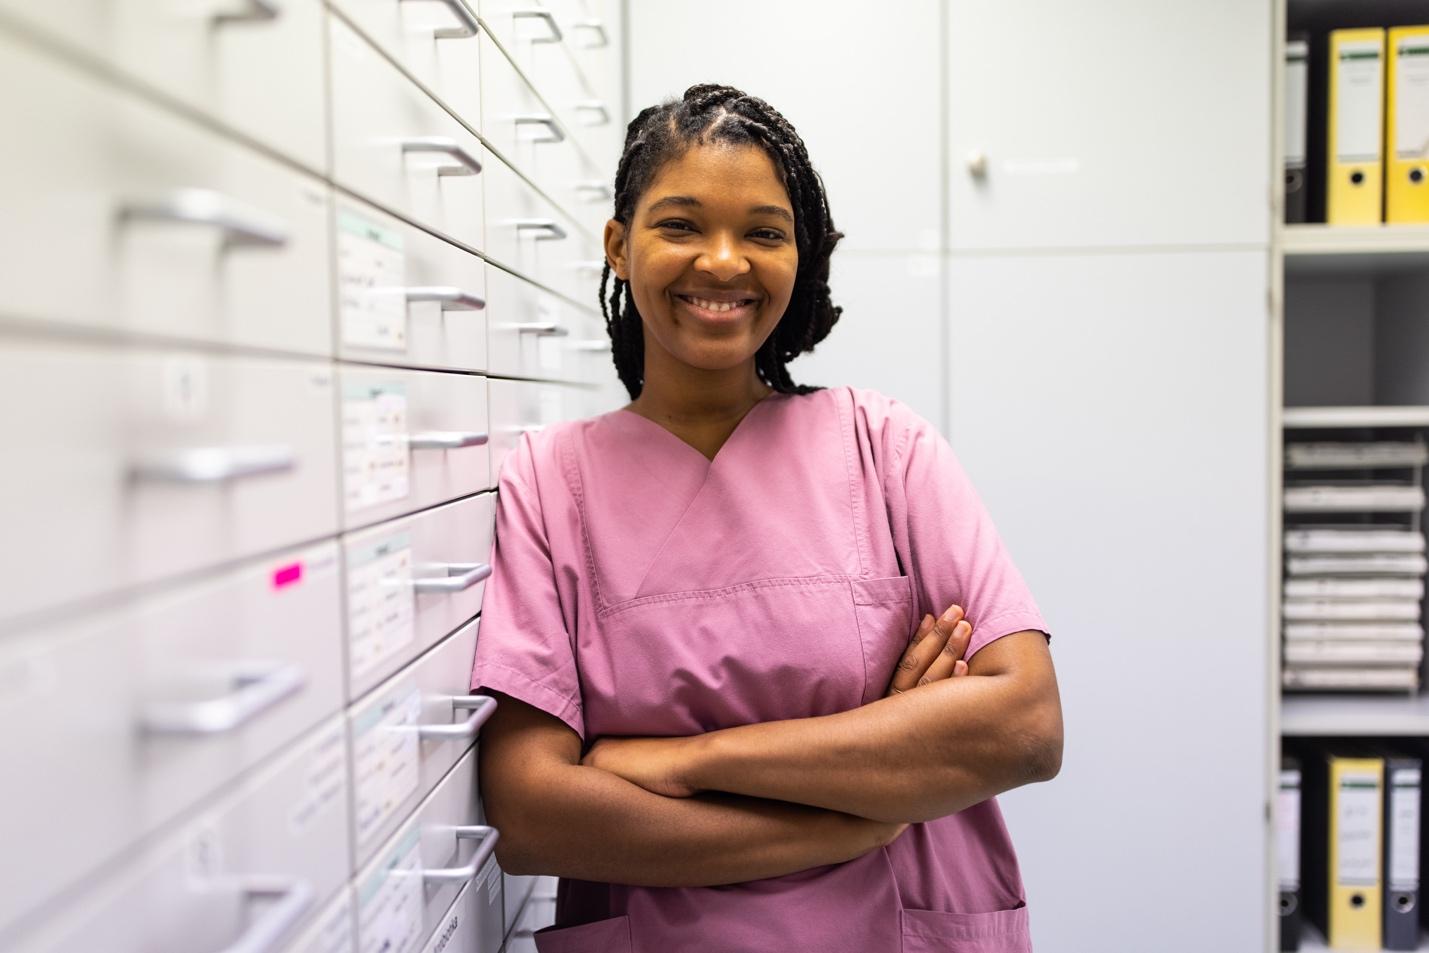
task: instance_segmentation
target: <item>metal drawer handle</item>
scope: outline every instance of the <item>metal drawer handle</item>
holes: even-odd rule
[[[407,302],[442,302],[442,311],[483,310],[487,305],[483,298],[457,287],[438,286],[408,287],[404,292]]]
[[[608,201],[614,199],[613,190],[609,184],[597,181],[587,181],[576,184],[575,189],[579,195],[584,196],[587,202]]]
[[[543,336],[563,337],[569,335],[569,330],[553,321],[543,322],[515,323],[506,325],[507,328],[515,330],[521,333],[531,333]]]
[[[274,247],[285,246],[290,238],[286,224],[270,214],[246,207],[223,194],[207,189],[185,188],[157,196],[129,200],[122,204],[118,214],[121,222],[158,222],[203,225],[222,231],[226,244]]]
[[[591,277],[600,277],[607,262],[603,259],[599,260],[588,260],[575,262],[571,267],[578,273],[584,276]]]
[[[475,739],[479,733],[480,729],[496,710],[497,702],[493,697],[479,695],[452,697],[451,703],[454,710],[471,710],[472,714],[462,722],[450,724],[417,726],[419,738],[425,740],[447,740],[470,741]]]
[[[581,48],[592,49],[609,47],[609,36],[603,21],[596,19],[586,19],[573,22],[571,26],[576,29],[587,31],[595,35],[594,39],[580,44]]]
[[[539,125],[545,127],[548,131],[548,135],[541,137],[533,137],[524,141],[539,143],[551,143],[564,141],[566,137],[564,132],[553,116],[546,114],[529,114],[516,116],[514,120],[519,132],[521,126]]]
[[[277,899],[260,917],[255,919],[244,933],[233,943],[219,953],[271,953],[278,948],[285,936],[302,918],[313,901],[314,895],[311,885],[304,881],[278,881],[269,883],[256,882],[245,886],[244,891],[248,899]]]
[[[608,339],[592,339],[572,342],[571,346],[574,350],[586,352],[593,352],[610,351],[612,348],[612,342]]]
[[[458,593],[471,588],[491,575],[493,570],[491,564],[481,563],[447,563],[425,567],[432,575],[414,579],[412,584],[416,594],[443,593]]]
[[[511,14],[514,20],[527,19],[539,19],[545,22],[550,31],[548,36],[531,38],[530,42],[537,43],[543,43],[562,42],[563,34],[552,13],[544,10],[532,9],[515,11]]]
[[[247,0],[242,4],[245,8],[242,12],[234,13],[220,13],[213,16],[213,21],[218,24],[234,22],[258,22],[276,19],[281,11],[280,5],[272,0]]]
[[[463,883],[474,879],[491,856],[499,838],[499,832],[495,828],[483,825],[471,825],[469,826],[455,826],[453,830],[459,845],[462,840],[480,839],[480,845],[469,863],[463,867],[426,870],[420,871],[424,881],[439,883]]]
[[[447,137],[417,137],[402,140],[402,154],[429,154],[434,153],[446,155],[456,160],[456,164],[436,167],[438,175],[475,175],[482,172],[482,163],[457,141]]]
[[[142,728],[156,734],[210,735],[225,733],[241,727],[301,688],[307,680],[303,671],[297,664],[249,663],[243,664],[233,677],[233,690],[222,697],[195,702],[155,702],[144,705],[140,719]]]
[[[153,454],[132,462],[129,469],[131,479],[148,482],[199,484],[223,483],[242,478],[292,471],[296,465],[296,455],[290,447],[278,445],[262,446],[194,448]]]
[[[479,28],[479,22],[476,17],[461,0],[437,0],[450,10],[458,25],[435,30],[433,34],[435,38],[468,38],[477,35]]]
[[[519,233],[523,231],[533,231],[542,233],[536,235],[535,239],[539,241],[548,240],[563,240],[568,237],[566,232],[556,221],[548,219],[524,219],[516,221],[515,225]]]
[[[595,100],[576,103],[574,107],[578,114],[595,114],[592,119],[582,120],[583,124],[593,126],[601,126],[608,125],[611,121],[610,111],[604,102]]]
[[[489,438],[486,432],[438,431],[429,431],[410,435],[408,439],[408,448],[415,450],[455,450],[487,444]]]
[[[545,429],[545,425],[537,423],[535,424],[528,424],[520,425],[514,428],[514,433],[518,434],[527,433],[539,433]]]

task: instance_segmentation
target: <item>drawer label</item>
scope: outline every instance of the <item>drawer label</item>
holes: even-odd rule
[[[356,828],[359,841],[365,844],[419,786],[419,760],[418,727],[421,711],[421,693],[414,688],[405,693],[395,693],[365,713],[354,725],[354,759],[356,778]]]
[[[339,208],[337,218],[337,246],[338,286],[341,334],[343,345],[401,351],[407,347],[407,307],[405,295],[405,260],[401,233],[351,209]]]
[[[359,902],[360,953],[404,953],[414,948],[421,938],[423,918],[424,896],[420,850],[420,829],[414,826],[400,848],[362,887]]]
[[[348,513],[408,496],[410,489],[409,453],[407,442],[407,395],[402,384],[354,385],[345,390],[343,397],[343,460],[345,504]]]
[[[383,661],[415,640],[415,596],[413,582],[413,564],[410,537],[403,533],[386,538],[378,543],[349,548],[348,554],[347,593],[350,671],[354,679],[364,676]]]

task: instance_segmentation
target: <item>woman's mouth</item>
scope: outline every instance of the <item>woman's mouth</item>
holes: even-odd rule
[[[728,298],[716,299],[694,295],[676,294],[675,298],[685,306],[684,310],[703,321],[718,322],[732,321],[749,316],[754,312],[758,302],[757,298],[748,296],[732,299]]]

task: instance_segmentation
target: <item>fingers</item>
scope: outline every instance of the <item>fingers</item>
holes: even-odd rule
[[[958,675],[958,666],[961,665],[962,673],[966,673],[967,665],[964,659],[971,640],[972,630],[971,624],[965,619],[957,623],[952,634],[946,641],[942,650],[928,667],[918,684],[924,684]]]
[[[927,615],[896,669],[890,684],[889,694],[897,694],[917,686],[926,674],[930,666],[938,659],[962,618],[962,608],[953,605],[937,621]]]

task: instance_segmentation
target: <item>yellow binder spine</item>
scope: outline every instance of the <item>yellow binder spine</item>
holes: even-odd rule
[[[1429,223],[1429,25],[1392,27],[1388,32],[1386,85],[1385,198],[1385,221],[1391,223]]]
[[[1382,759],[1331,757],[1329,764],[1329,879],[1328,942],[1332,949],[1364,951],[1380,950],[1382,943],[1382,817],[1384,765]]]
[[[1326,219],[1329,224],[1379,224],[1382,220],[1383,184],[1384,28],[1338,29],[1329,34],[1329,134],[1327,138],[1327,194]]]

